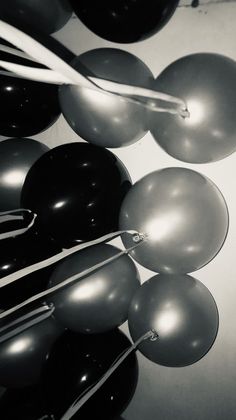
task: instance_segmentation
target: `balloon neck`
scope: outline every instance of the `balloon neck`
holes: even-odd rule
[[[150,337],[150,341],[152,341],[152,342],[157,340],[159,336],[155,329],[151,329],[149,332],[150,334],[149,339]]]
[[[136,233],[133,235],[133,239],[134,243],[138,244],[139,243],[143,241],[147,238],[147,234],[140,233]]]
[[[185,109],[181,109],[180,112],[180,116],[185,119],[188,118],[190,118],[190,113],[188,109],[187,110],[187,106]]]

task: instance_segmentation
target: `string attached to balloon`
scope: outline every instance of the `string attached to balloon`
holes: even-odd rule
[[[37,69],[23,66],[7,62],[1,60],[0,65],[6,69],[27,78],[32,78],[37,81],[60,84],[69,84],[76,85],[108,94],[115,94],[123,96],[129,101],[137,103],[153,111],[165,112],[173,114],[178,114],[184,118],[189,117],[189,113],[184,100],[172,96],[167,94],[136,86],[130,86],[97,78],[86,77],[72,67],[55,54],[28,35],[12,26],[0,20],[0,27],[1,37],[27,53],[25,58],[38,62],[50,68],[52,70],[42,69]],[[174,103],[179,108],[165,108],[158,106],[154,100],[164,101],[168,103]],[[149,103],[139,99],[141,97],[153,100]],[[133,96],[139,97],[134,99]]]
[[[99,263],[87,269],[68,278],[62,282],[39,293],[35,295],[15,306],[5,311],[0,314],[0,320],[23,308],[30,304],[50,295],[55,292],[87,275],[104,266],[126,254],[127,254],[142,244],[146,237],[143,235],[135,231],[119,231],[102,237],[96,240],[80,245],[74,247],[68,250],[64,250],[60,253],[48,259],[32,265],[25,268],[8,276],[4,277],[0,280],[0,288],[9,284],[23,277],[28,274],[46,267],[58,261],[67,257],[67,256],[86,248],[106,241],[114,238],[121,235],[123,233],[130,233],[134,236],[134,240],[135,244],[130,247]]]
[[[134,343],[128,350],[121,354],[111,366],[108,370],[94,386],[90,389],[85,391],[85,394],[80,395],[74,402],[71,406],[61,418],[60,420],[70,420],[79,410],[101,387],[108,379],[113,373],[124,361],[132,352],[136,350],[139,345],[143,342],[147,340],[156,341],[158,337],[158,333],[153,329],[144,334],[134,342]]]
[[[93,77],[89,77],[87,78],[97,84],[106,94],[110,93],[125,97],[125,99],[132,103],[143,106],[151,111],[162,112],[166,112],[172,114],[179,114],[184,118],[189,117],[189,112],[186,108],[184,102],[177,98],[166,94],[156,92],[152,90],[118,83]],[[58,73],[51,70],[34,68],[0,60],[0,66],[10,71],[9,76],[16,77],[25,78],[29,80],[59,85],[66,84],[71,84],[70,80]],[[168,108],[157,106],[154,100],[165,101],[174,104],[182,108]],[[152,99],[152,102],[146,102],[139,97],[148,98]],[[132,95],[137,95],[140,99],[135,99]]]
[[[45,304],[38,308],[33,310],[22,316],[13,321],[6,324],[2,327],[0,327],[0,343],[1,343],[21,333],[27,329],[43,321],[51,316],[55,310],[54,305],[50,304],[50,305]]]
[[[129,233],[127,234],[133,235],[133,240],[135,243],[144,241],[146,239],[146,235],[140,233],[134,230],[119,230],[121,231],[114,232],[103,236],[95,240],[80,244],[75,246],[68,249],[65,249],[59,253],[49,258],[39,262],[26,267],[0,279],[0,288],[1,288],[10,284],[27,275],[44,268],[49,266],[75,253],[91,246],[99,244],[114,239],[118,237],[124,233]],[[128,254],[128,248],[123,252]]]
[[[0,213],[0,224],[3,223],[9,222],[20,221],[24,220],[24,216],[22,214],[17,216],[12,214],[19,213],[27,213],[31,215],[32,215],[32,220],[28,223],[26,227],[2,233],[0,233],[0,240],[1,240],[14,237],[25,233],[34,225],[37,215],[30,210],[28,209],[17,209],[13,210],[7,211]]]
[[[2,52],[16,56],[20,58],[27,59],[32,61],[33,60],[22,51],[5,45],[1,44],[0,45],[0,51]]]

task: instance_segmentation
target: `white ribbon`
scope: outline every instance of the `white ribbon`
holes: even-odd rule
[[[23,220],[23,216],[12,216],[12,214],[22,212],[26,212],[32,214],[32,219],[29,223],[25,228],[18,229],[13,231],[9,231],[4,233],[0,233],[0,240],[1,240],[14,237],[25,233],[34,225],[37,215],[30,210],[28,209],[16,209],[14,210],[6,211],[0,213],[0,224],[8,221],[12,221]]]
[[[25,57],[46,66],[52,70],[34,68],[26,66],[19,65],[1,60],[0,65],[4,68],[22,77],[28,78],[32,80],[57,84],[70,84],[88,88],[108,94],[115,94],[123,96],[126,100],[140,105],[153,111],[182,115],[180,116],[188,118],[189,114],[186,108],[186,104],[183,100],[164,93],[136,86],[131,86],[94,77],[85,77],[55,54],[28,35],[16,28],[0,20],[0,36],[25,52]],[[155,101],[163,101],[169,103],[175,104],[177,108],[167,108],[159,106]],[[138,99],[140,97],[146,98],[145,102]],[[7,47],[7,52],[11,53],[12,49]],[[21,51],[20,56],[23,57],[24,53]],[[5,50],[2,45],[0,49]],[[14,55],[19,55],[17,51]]]
[[[104,236],[96,240],[79,245],[67,250],[64,250],[58,254],[57,254],[52,257],[38,263],[34,264],[0,279],[0,287],[3,287],[31,273],[51,265],[58,261],[63,259],[72,254],[88,247],[105,242],[119,236],[124,233],[129,233],[135,236],[133,238],[135,245],[118,253],[111,257],[106,260],[99,263],[94,266],[72,276],[53,287],[39,293],[31,297],[17,305],[7,310],[0,313],[0,320],[15,312],[23,308],[29,304],[39,300],[74,282],[98,269],[124,255],[130,252],[144,241],[145,237],[137,232],[131,230],[129,231],[120,231],[110,234]]]

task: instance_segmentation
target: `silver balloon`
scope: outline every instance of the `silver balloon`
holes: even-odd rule
[[[39,157],[49,150],[47,146],[33,139],[15,138],[0,141],[0,211],[6,211],[16,209],[20,207],[20,201],[22,188],[27,174],[30,168]]]
[[[129,102],[120,96],[97,92],[93,90],[72,85],[63,85],[59,91],[59,95],[62,111],[67,121],[71,127],[76,133],[87,141],[100,146],[113,148],[117,147],[126,146],[138,140],[144,136],[148,130],[147,121],[147,114],[144,107]],[[73,60],[72,66],[87,76],[95,76],[104,79],[135,86],[135,85],[148,88],[153,82],[153,75],[145,64],[139,59],[130,53],[118,49],[106,48],[101,48],[90,51],[83,54]]]
[[[120,325],[127,320],[129,305],[134,294],[140,286],[139,274],[131,258],[126,254],[96,270],[85,277],[53,294],[49,299],[55,305],[55,317],[63,325],[71,330],[83,333],[99,333],[111,330]],[[49,286],[52,287],[66,279],[112,257],[120,252],[120,250],[108,244],[101,244],[86,249],[69,257],[57,267],[52,276]]]
[[[235,114],[236,92],[236,62],[222,55],[206,53],[188,55],[176,61],[166,68],[155,81],[154,86],[156,90],[170,94],[185,100],[188,109],[190,113],[190,119],[163,113],[150,112],[150,130],[157,141],[166,152],[178,159],[187,162],[196,163],[213,162],[228,156],[236,150],[236,133]]]
[[[219,251],[226,237],[228,229],[228,213],[225,201],[221,193],[213,182],[199,173],[185,168],[167,168],[149,174],[136,183],[129,191],[125,198],[120,211],[120,229],[124,230],[133,229],[148,236],[145,241],[130,253],[140,264],[154,271],[168,274],[177,273],[186,273],[194,271],[208,263]],[[124,244],[127,248],[133,245],[130,236],[125,233],[122,237]]]
[[[209,351],[215,340],[217,333],[219,320],[217,306],[209,290],[199,281],[187,275],[156,275],[142,285],[135,295],[133,299],[130,307],[128,319],[129,323],[129,329],[133,340],[135,341],[152,328],[157,332],[158,336],[156,341],[145,340],[139,347],[139,350],[149,359],[156,363],[167,366],[173,367],[189,365],[199,360]]]

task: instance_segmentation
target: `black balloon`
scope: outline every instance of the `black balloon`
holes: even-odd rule
[[[0,384],[8,388],[24,387],[30,385],[37,384],[41,376],[43,366],[47,359],[52,345],[62,332],[62,330],[56,322],[53,317],[51,317],[43,321],[6,340],[0,344]]]
[[[96,34],[112,42],[125,43],[129,43],[139,41],[147,38],[160,30],[168,21],[174,12],[180,0],[118,0],[70,0],[72,6],[79,19],[91,30]]]
[[[0,142],[0,211],[7,211],[20,208],[20,199],[22,187],[27,173],[35,161],[49,149],[46,145],[32,139],[12,138]]]
[[[1,420],[37,420],[41,419],[46,420],[53,420],[52,416],[46,412],[45,402],[43,396],[42,388],[38,385],[33,387],[28,387],[20,389],[5,389],[0,398],[0,406]]]
[[[37,29],[45,33],[50,34],[58,30],[65,25],[71,16],[71,9],[67,0],[9,0],[0,2],[0,19],[2,19],[21,29]]]
[[[58,99],[58,87],[50,84],[32,81],[21,78],[17,78],[0,74],[0,103],[1,107],[0,120],[0,135],[8,137],[28,137],[37,134],[51,126],[56,120],[60,113],[60,109]]]
[[[22,191],[22,207],[33,210],[38,216],[38,220],[42,227],[64,246],[70,244],[75,240],[90,240],[118,229],[118,220],[120,207],[124,197],[131,186],[129,174],[119,159],[108,150],[85,143],[72,143],[59,146],[44,154],[32,167],[28,173]]]
[[[48,412],[52,412],[57,420],[59,419],[79,395],[89,387],[99,380],[102,375],[106,372],[117,357],[132,344],[120,330],[115,330],[110,333],[90,336],[85,336],[67,332],[56,342],[45,367],[45,387],[47,392],[48,408]],[[120,414],[126,408],[134,393],[137,384],[138,374],[137,356],[133,353],[126,359],[107,381],[86,403],[73,418],[82,420],[95,419],[113,419]]]
[[[35,230],[29,230],[31,231],[17,237],[3,240],[0,241],[0,278],[8,275],[27,266],[48,258],[56,253],[60,252],[60,248],[56,245],[53,240]],[[33,295],[38,293],[46,288],[48,282],[54,268],[53,265],[43,269],[44,270],[37,271],[26,276],[7,286],[0,288],[0,309],[6,309],[17,304]]]

